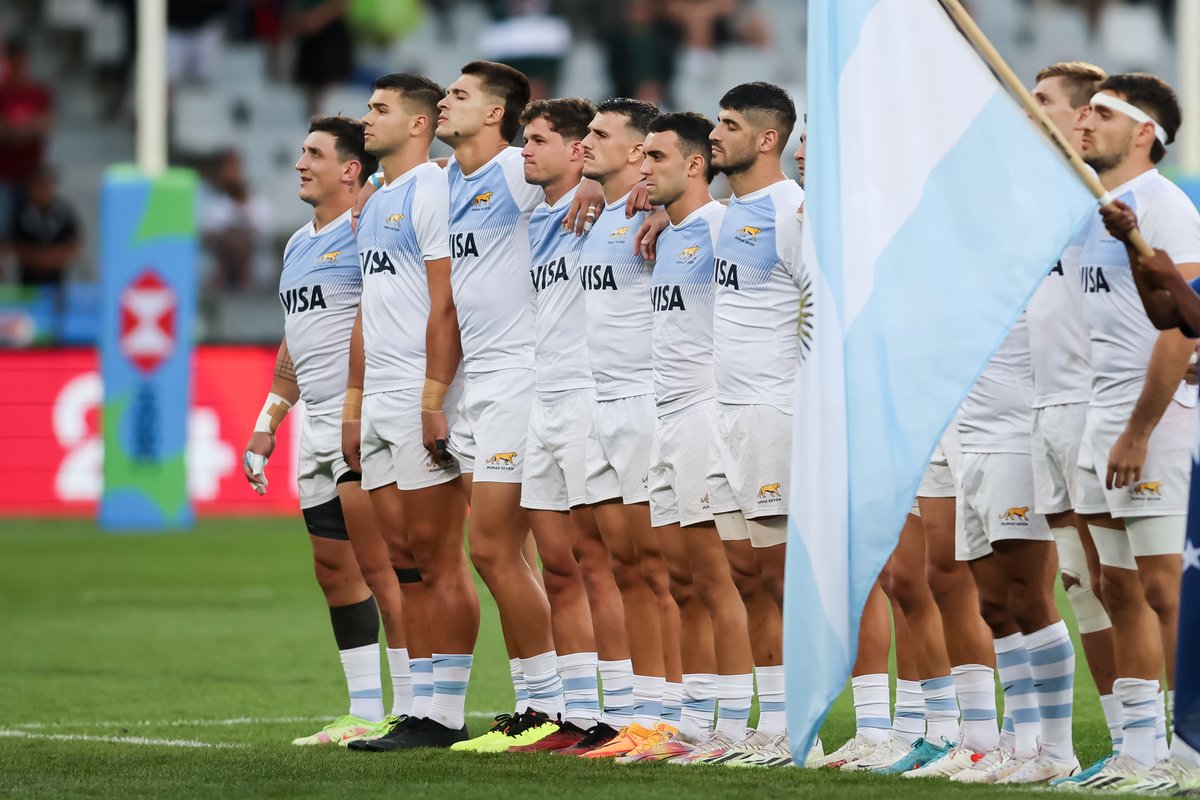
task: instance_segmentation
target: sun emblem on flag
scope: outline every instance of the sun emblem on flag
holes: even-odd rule
[[[811,279],[806,270],[801,274],[800,289],[800,302],[798,332],[800,346],[799,351],[799,357],[800,363],[804,363],[809,355],[814,332],[813,326],[815,307],[815,301]]]

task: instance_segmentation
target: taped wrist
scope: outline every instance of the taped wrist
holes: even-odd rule
[[[444,405],[444,400],[449,388],[448,384],[427,377],[425,381],[422,397],[422,411],[434,411],[438,412],[443,411]]]
[[[343,405],[342,416],[343,422],[356,421],[361,420],[361,414],[363,393],[361,389],[353,388],[348,388],[345,393]]]
[[[254,427],[254,431],[274,434],[292,406],[290,402],[272,391],[267,397]]]

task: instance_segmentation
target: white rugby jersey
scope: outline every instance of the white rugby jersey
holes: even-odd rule
[[[362,290],[354,232],[350,224],[351,210],[347,211],[317,232],[312,221],[294,233],[285,248],[279,287],[279,296],[285,315],[285,337],[294,366],[301,398],[315,412],[324,401],[339,401],[346,389],[350,338]]]
[[[1082,246],[1073,252],[1083,298],[1083,306],[1091,340],[1094,375],[1092,402],[1099,407],[1135,403],[1141,392],[1150,356],[1159,334],[1146,315],[1134,282],[1124,244],[1109,235],[1098,213],[1089,218],[1082,233]],[[1152,246],[1165,250],[1177,264],[1200,263],[1200,215],[1183,191],[1156,170],[1149,170],[1109,192],[1125,202],[1135,211],[1143,237]],[[1195,392],[1181,383],[1175,399],[1189,406],[1195,405]]]
[[[538,392],[552,392],[589,388],[594,385],[589,361],[585,324],[585,303],[578,271],[579,256],[584,240],[562,224],[576,195],[577,187],[568,192],[553,205],[543,202],[532,213],[529,228],[531,257],[529,272],[535,296],[535,381]]]
[[[580,274],[585,297],[589,357],[598,400],[610,400],[652,393],[654,389],[652,358],[652,317],[650,280],[653,264],[633,251],[634,238],[646,215],[639,211],[632,219],[624,216],[627,195],[605,206],[584,243],[580,257]]]
[[[1033,373],[1029,333],[1026,318],[1023,313],[1006,336],[972,389],[962,407],[958,421],[962,453],[1030,453],[1033,416]]]
[[[510,145],[469,176],[464,174],[457,161],[452,158],[447,168],[450,190],[449,240],[452,262],[451,279],[463,350],[463,371],[470,375],[510,368],[534,368],[534,295],[525,271],[530,266],[528,229],[531,212],[544,198],[541,188],[525,183],[521,150]]]
[[[364,394],[423,387],[426,368],[426,332],[430,306],[426,261],[448,258],[448,188],[445,175],[435,163],[421,163],[371,195],[360,215],[358,237],[363,286],[362,310],[365,353]]]
[[[1072,269],[1068,271],[1061,259],[1050,271],[1030,300],[1026,313],[1033,368],[1034,392],[1034,409],[1071,403],[1084,403],[1090,401],[1093,376],[1091,364],[1091,348],[1078,285],[1078,277]],[[1071,254],[1064,254],[1064,260],[1070,262]],[[1079,247],[1075,241],[1069,247]]]
[[[652,278],[653,318],[653,361],[656,404],[661,417],[714,396],[713,353],[713,286],[711,271],[715,241],[726,210],[721,203],[713,201],[690,213],[678,226],[671,225],[661,233],[656,246],[658,256]]]
[[[791,411],[793,406],[793,383],[798,359],[801,286],[804,281],[801,238],[802,227],[795,214],[804,201],[803,189],[787,178],[742,197],[731,198],[717,240],[713,268],[714,292],[714,344],[716,399],[725,404],[767,404]]]

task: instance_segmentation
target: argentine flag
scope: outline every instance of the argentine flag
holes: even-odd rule
[[[796,385],[784,626],[788,721],[795,760],[802,762],[824,716],[850,676],[865,597],[893,549],[936,441],[1033,292],[1096,203],[1062,157],[1007,94],[936,0],[809,0],[808,145],[805,223],[806,290],[802,299],[802,359]]]

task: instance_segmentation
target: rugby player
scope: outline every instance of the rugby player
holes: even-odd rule
[[[441,88],[428,78],[407,74],[390,74],[375,81],[364,120],[367,150],[378,155],[383,172],[380,189],[368,199],[360,215],[358,237],[364,287],[360,315],[361,343],[352,354],[351,381],[362,380],[361,437],[356,443],[352,434],[360,427],[349,414],[346,424],[351,434],[343,439],[353,459],[361,458],[364,481],[385,531],[407,605],[419,606],[419,615],[405,615],[422,633],[410,643],[414,679],[420,692],[413,712],[379,739],[351,743],[352,748],[377,752],[422,747],[446,747],[467,737],[464,714],[466,680],[479,622],[478,600],[461,545],[465,506],[454,461],[431,457],[422,446],[421,394],[424,386],[427,320],[449,312],[448,189],[443,172],[428,160]]]
[[[613,573],[621,595],[634,676],[632,717],[609,742],[581,754],[584,758],[624,757],[655,732],[660,722],[677,723],[676,712],[663,707],[668,683],[682,684],[678,609],[671,595],[656,532],[651,528],[647,487],[654,422],[654,392],[651,356],[651,264],[633,251],[634,232],[640,227],[644,212],[625,218],[627,199],[641,178],[642,144],[658,109],[648,103],[621,98],[600,103],[584,140],[584,176],[600,183],[605,202],[580,254],[589,360],[596,386],[587,451],[586,496],[612,560]]]
[[[313,735],[296,739],[293,744],[323,744],[382,733],[391,724],[385,723],[378,646],[379,617],[383,617],[394,690],[392,715],[407,714],[411,695],[399,590],[366,493],[361,491],[359,473],[350,469],[341,456],[340,414],[346,382],[346,358],[362,286],[350,213],[362,184],[375,167],[375,159],[364,151],[362,124],[346,117],[314,117],[295,168],[300,174],[299,198],[313,207],[313,219],[291,237],[285,249],[279,296],[285,312],[285,335],[279,349],[271,390],[246,449],[245,476],[261,495],[268,489],[264,465],[275,449],[275,431],[292,405],[302,398],[305,403],[298,472],[300,502],[310,537],[316,576],[325,596],[350,695],[350,711]]]
[[[1080,786],[1171,793],[1196,787],[1198,775],[1196,754],[1177,736],[1167,750],[1159,679],[1165,663],[1168,689],[1173,686],[1181,563],[1189,487],[1190,452],[1195,426],[1195,391],[1181,382],[1194,345],[1175,329],[1157,333],[1143,306],[1127,249],[1107,234],[1098,216],[1083,231],[1063,264],[1079,276],[1092,348],[1093,390],[1081,448],[1077,513],[1083,514],[1100,556],[1104,603],[1113,627],[1118,678],[1113,687],[1122,704],[1123,739],[1116,757]],[[1162,79],[1144,74],[1121,74],[1104,80],[1080,123],[1080,152],[1111,194],[1136,212],[1145,241],[1168,254],[1186,280],[1200,275],[1200,216],[1188,198],[1156,169],[1182,120],[1176,95]]]

